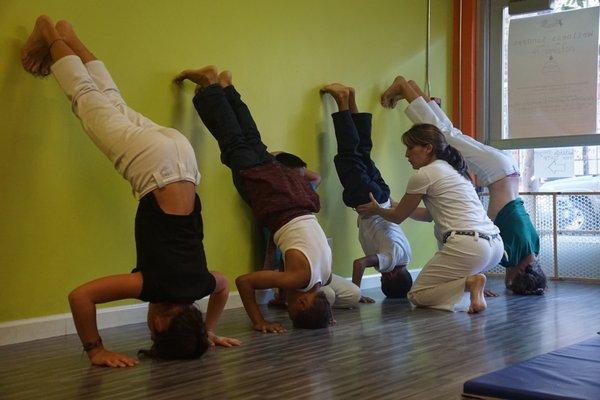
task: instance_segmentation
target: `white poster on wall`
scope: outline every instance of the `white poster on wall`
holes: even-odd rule
[[[588,134],[596,133],[597,112],[599,7],[584,9],[511,20],[509,28],[508,47],[508,138],[523,138]]]
[[[573,148],[554,148],[552,149],[535,149],[534,166],[535,176],[541,178],[555,178],[574,177],[574,155]]]

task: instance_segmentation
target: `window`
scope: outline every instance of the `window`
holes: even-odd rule
[[[495,147],[507,149],[573,146],[591,146],[600,144],[600,109],[598,100],[599,64],[598,21],[599,0],[554,0],[553,9],[509,15],[509,0],[491,1],[489,11],[489,69],[487,93],[489,116],[487,130],[487,141]],[[529,3],[521,0],[520,4]]]
[[[583,86],[590,94],[587,98],[591,113],[585,116],[591,129],[586,132],[561,132],[554,123],[555,136],[541,138],[537,135],[515,135],[511,130],[508,68],[510,53],[508,46],[510,24],[524,23],[536,16],[539,23],[548,15],[546,24],[552,24],[568,13],[588,10],[593,31],[598,32],[600,0],[554,0],[552,10],[531,9],[537,5],[549,2],[524,0],[518,2],[518,6],[528,11],[521,13],[508,13],[510,0],[493,0],[480,3],[481,40],[479,52],[483,62],[479,72],[478,97],[478,116],[479,130],[485,132],[485,137],[480,139],[493,146],[508,151],[518,163],[521,174],[521,195],[541,239],[540,262],[549,277],[570,279],[599,281],[600,277],[600,265],[597,261],[600,256],[600,119],[598,96],[600,81],[599,44],[591,40],[590,48],[585,57],[593,67],[588,75],[595,84]],[[558,60],[549,58],[546,72],[554,73],[557,66],[552,63]],[[522,69],[527,70],[526,59],[522,59]],[[498,267],[491,272],[503,273],[503,268]],[[574,107],[572,113],[581,111],[578,107]],[[527,86],[527,80],[522,78],[523,86]],[[516,68],[511,71],[518,74],[520,69]]]
[[[526,149],[514,149],[509,151],[518,165],[522,178],[520,191],[545,191],[594,192],[600,191],[600,146],[579,146],[575,147]],[[555,186],[557,190],[544,190]],[[583,178],[595,176],[595,180]],[[565,181],[569,178],[580,178]],[[555,182],[552,186],[549,182]]]

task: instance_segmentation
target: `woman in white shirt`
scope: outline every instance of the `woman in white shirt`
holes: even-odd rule
[[[403,143],[407,146],[406,157],[416,172],[408,182],[406,193],[395,208],[383,208],[372,198],[370,203],[359,206],[356,210],[364,217],[379,215],[388,220],[399,224],[409,217],[426,222],[434,221],[439,250],[424,267],[407,296],[413,305],[453,311],[460,302],[466,290],[470,293],[469,313],[476,313],[484,310],[487,306],[484,296],[486,278],[481,272],[498,264],[503,254],[503,245],[498,229],[488,217],[484,210],[467,173],[467,167],[461,154],[447,142],[443,134],[435,125],[421,124],[412,127],[402,137]],[[426,208],[418,207],[422,199]]]

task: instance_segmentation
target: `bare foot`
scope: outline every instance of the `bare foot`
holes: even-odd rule
[[[341,111],[349,108],[349,100],[351,91],[349,87],[342,85],[338,83],[333,83],[322,88],[320,91],[321,94],[327,93],[331,95],[334,99],[338,105],[339,110]]]
[[[471,303],[468,312],[471,313],[477,313],[482,311],[486,309],[487,305],[484,294],[486,279],[485,275],[481,274],[477,274],[468,277],[466,281],[466,288],[470,293],[470,297]]]
[[[224,88],[232,85],[232,75],[230,71],[229,70],[225,70],[218,74],[219,84]]]
[[[185,70],[178,75],[178,76],[173,79],[176,84],[181,84],[184,80],[188,79],[203,88],[213,84],[219,83],[219,77],[217,69],[214,65],[211,65],[195,70]]]
[[[349,107],[352,113],[355,114],[359,113],[358,108],[356,102],[356,98],[355,89],[352,87],[348,87],[349,93]]]
[[[56,23],[55,27],[57,31],[60,35],[70,47],[76,42],[80,42],[79,38],[76,35],[72,26],[67,20],[61,20]]]
[[[60,38],[54,27],[53,21],[47,15],[42,15],[36,19],[36,23],[32,32],[21,50],[21,62],[26,71],[34,75],[43,75],[43,73],[49,73],[49,69],[47,65],[50,57],[50,45],[55,40]]]
[[[56,29],[65,42],[81,59],[84,64],[96,59],[96,58],[83,43],[76,34],[73,28],[69,22],[65,20],[61,20],[56,23]]]
[[[404,88],[407,83],[403,76],[397,76],[392,83],[388,88],[381,96],[380,101],[382,106],[386,108],[394,108],[400,100],[404,99]]]
[[[51,55],[50,51],[44,59],[40,67],[40,75],[43,77],[47,76],[51,74],[51,65],[53,64],[53,60]]]

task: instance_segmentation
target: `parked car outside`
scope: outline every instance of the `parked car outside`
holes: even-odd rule
[[[600,194],[598,195],[557,195],[557,208],[558,230],[596,230],[600,229]],[[547,182],[540,186],[538,192],[559,193],[571,192],[594,193],[600,193],[600,175],[590,175],[558,179]],[[544,202],[545,206],[540,211],[540,217],[552,219],[552,210],[547,207],[548,202]]]

